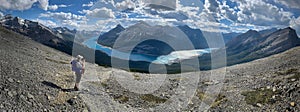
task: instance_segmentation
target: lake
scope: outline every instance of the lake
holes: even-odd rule
[[[151,56],[142,54],[130,53],[121,52],[113,49],[109,47],[103,46],[97,43],[97,41],[98,37],[93,37],[82,43],[85,45],[90,48],[101,51],[112,57],[118,58],[121,59],[128,60],[127,56],[128,57],[130,57],[129,59],[133,61],[144,61],[151,62],[159,64],[168,64],[177,63],[181,60],[189,59],[194,57],[198,57],[206,53],[211,53],[212,50],[215,50],[219,48],[214,48],[200,49],[190,50],[174,51],[167,55],[158,56]]]

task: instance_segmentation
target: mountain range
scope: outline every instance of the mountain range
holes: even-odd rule
[[[285,51],[289,49],[300,45],[300,40],[298,36],[297,35],[295,30],[289,27],[286,28],[277,30],[273,29],[261,31],[250,30],[245,33],[238,36],[234,38],[226,44],[226,49],[228,61],[229,64],[233,64],[250,61],[260,58],[265,57]]]
[[[205,38],[202,33],[200,29],[193,29],[186,25],[182,26],[175,27],[167,26],[162,26],[158,25],[152,26],[146,23],[141,21],[134,25],[130,26],[127,28],[122,27],[121,25],[117,25],[116,27],[104,34],[99,36],[98,43],[102,45],[106,46],[122,51],[127,52],[131,52],[131,48],[134,43],[141,43],[136,45],[132,51],[132,53],[138,53],[157,56],[170,54],[174,49],[179,50],[185,50],[200,49],[209,48]],[[180,45],[185,42],[186,43],[191,43],[191,46],[171,46],[174,45]],[[115,44],[118,39],[119,43]]]
[[[232,65],[246,62],[265,57],[285,51],[289,49],[300,45],[300,40],[296,33],[294,29],[289,27],[282,29],[277,29],[273,28],[260,31],[250,30],[244,33],[222,33],[225,44],[225,48],[220,48],[221,50],[214,51],[217,53],[225,53],[220,51],[226,49],[227,59],[227,65]],[[184,41],[177,38],[180,38],[179,34],[173,35],[175,30],[167,30],[170,29],[177,29],[185,34],[192,43],[195,49],[203,49],[208,47],[205,37],[203,36],[203,32],[199,29],[193,29],[186,25],[173,27],[169,26],[152,26],[144,22],[140,22],[127,28],[122,27],[121,25],[117,25],[116,27],[104,34],[99,36],[98,43],[102,45],[110,47],[126,52],[130,51],[127,46],[130,46],[134,43],[144,39],[155,38],[159,40],[166,38],[171,40],[167,42],[173,41],[178,42],[177,45],[183,46]],[[140,53],[148,55],[154,55],[156,56],[169,54],[171,52],[175,50],[170,46],[166,44],[151,41],[147,41],[137,45],[131,52],[134,53]],[[211,58],[209,53],[199,57],[200,62],[203,66],[202,65],[203,69],[210,69]],[[114,45],[116,40],[123,42],[119,45]],[[189,50],[189,48],[183,48],[182,50]]]
[[[4,27],[13,31],[29,37],[33,40],[43,44],[54,48],[66,53],[71,54],[72,52],[74,41],[77,45],[78,44],[84,41],[88,36],[92,36],[99,35],[99,31],[83,31],[71,30],[65,27],[62,27],[50,28],[38,22],[30,21],[32,20],[23,19],[18,17],[14,17],[11,15],[5,15],[4,17],[0,19],[0,25]]]
[[[209,48],[202,32],[200,29],[194,29],[187,26],[152,26],[144,22],[140,22],[126,28],[120,25],[105,33],[100,35],[97,41],[100,44],[104,46],[112,47],[117,50],[134,53],[138,53],[155,56],[165,55],[175,50],[172,48],[177,46],[176,50],[188,50],[192,48],[181,44],[187,41],[181,38],[186,37],[196,49],[200,49]],[[0,25],[8,29],[26,36],[33,40],[71,55],[75,55],[80,54],[100,65],[111,66],[111,57],[101,51],[88,48],[80,43],[87,38],[86,35],[94,36],[99,35],[98,31],[83,31],[71,30],[65,27],[51,28],[47,27],[40,23],[16,17],[9,15],[7,15],[0,19]],[[227,65],[232,65],[247,62],[279,53],[300,45],[300,41],[294,29],[288,27],[283,29],[271,29],[260,31],[250,30],[244,33],[229,33],[223,34],[224,41],[226,42],[225,48],[218,48],[221,49],[226,49],[227,59]],[[135,71],[146,72],[148,69],[151,62],[129,60],[130,64],[131,69]],[[210,66],[211,61],[210,54],[206,54],[199,57],[201,69],[211,69]],[[175,73],[180,69],[180,64],[176,63],[169,65],[165,65],[168,70]],[[118,68],[122,68],[122,63],[128,61],[128,60],[117,59],[120,63]],[[146,40],[135,46],[132,52],[130,49],[134,43],[140,42],[142,40]],[[157,40],[163,40],[175,46],[171,46],[162,41],[155,40],[156,38],[160,38]],[[76,52],[72,51],[75,44],[76,49],[81,49]],[[117,39],[120,43],[114,45]],[[81,40],[75,40],[79,36]],[[91,53],[96,55],[94,56],[90,56]],[[185,62],[189,60],[181,60]],[[224,53],[223,51],[218,53]]]

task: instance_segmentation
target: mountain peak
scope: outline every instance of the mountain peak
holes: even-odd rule
[[[295,31],[293,28],[289,27],[282,29],[285,30],[290,30]]]
[[[114,28],[120,28],[124,29],[124,27],[120,24],[119,24]]]
[[[258,33],[258,31],[251,29],[246,32],[247,33]]]
[[[144,21],[140,21],[134,25],[141,26],[151,26],[149,24]]]

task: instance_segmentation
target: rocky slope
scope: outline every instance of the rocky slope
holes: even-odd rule
[[[87,110],[84,102],[78,97],[78,93],[74,92],[68,92],[69,89],[73,87],[73,75],[71,71],[69,62],[71,58],[66,54],[45,46],[29,39],[29,38],[8,30],[2,27],[0,27],[0,74],[0,110],[3,111],[82,111]]]
[[[51,29],[37,22],[32,21],[28,20],[25,19],[25,20],[18,17],[14,17],[10,15],[6,15],[5,17],[0,20],[1,26],[31,38],[33,40],[43,44],[59,50],[64,52],[71,53],[72,50],[73,42],[55,34]]]
[[[65,54],[44,46],[11,31],[1,28],[0,33],[0,42],[4,44],[0,45],[1,77],[0,82],[1,96],[0,110],[25,111],[82,111],[86,110],[95,111],[166,111],[166,109],[177,111],[200,111],[202,103],[215,98],[212,102],[207,104],[211,106],[208,111],[300,111],[300,101],[299,97],[300,87],[300,69],[300,59],[298,58],[300,51],[300,47],[293,48],[285,52],[268,57],[243,64],[234,65],[226,68],[225,80],[213,80],[209,79],[212,71],[207,71],[184,73],[183,76],[199,76],[199,83],[195,85],[183,85],[181,84],[196,80],[184,78],[181,74],[150,74],[127,72],[122,70],[102,67],[94,64],[87,63],[87,71],[82,80],[80,92],[69,92],[65,90],[73,87],[73,76],[70,70],[70,66],[69,62],[71,58]],[[162,85],[152,93],[143,94],[124,88],[124,85],[132,85],[132,80],[138,82],[149,82],[149,84],[158,84],[163,81]],[[183,93],[189,93],[189,87],[195,87],[196,89],[190,97],[191,101],[185,103],[181,96],[174,99],[171,97]],[[206,88],[210,86],[222,86],[222,91],[216,93],[216,96],[205,93]],[[158,106],[172,104],[179,104],[162,108],[157,108]],[[156,77],[163,77],[166,75],[165,80],[152,80]],[[118,82],[118,78],[124,79],[122,83]],[[225,68],[213,70],[214,71],[223,71]],[[187,104],[187,107],[182,107],[182,105]],[[131,87],[138,87],[138,85],[134,85]],[[148,87],[145,91],[151,88]]]
[[[105,46],[113,47],[114,43],[119,36],[121,32],[125,30],[126,29],[122,26],[121,25],[117,25],[116,27],[109,31],[101,35],[97,41],[97,43],[98,43]]]
[[[247,32],[234,38],[226,44],[226,49],[228,60],[229,65],[235,64],[238,63],[246,62],[265,57],[285,51],[289,49],[300,45],[300,40],[297,35],[294,29],[293,29],[289,27],[287,28],[278,30],[272,33],[271,33],[267,31],[263,32],[259,32],[252,30],[250,30]]]
[[[86,101],[89,108],[93,111],[161,111],[198,111],[207,109],[201,108],[203,102],[204,102],[211,107],[207,111],[300,111],[300,101],[299,97],[300,87],[300,59],[298,58],[300,51],[300,47],[295,47],[285,52],[268,57],[256,60],[251,62],[218,69],[210,71],[195,72],[180,74],[154,74],[132,73],[121,70],[101,67],[94,65],[88,65],[88,71],[84,77],[82,85],[85,88],[80,96]],[[161,86],[152,93],[142,94],[126,88],[124,85],[131,85],[135,88],[142,85],[132,85],[133,82],[147,82],[150,84],[157,84],[161,83],[160,80],[152,80],[156,77],[165,77]],[[193,87],[193,85],[181,85],[184,83],[193,81],[193,79],[189,79],[183,76],[190,76],[200,76],[195,92],[189,97],[192,99],[186,102],[187,106],[183,108],[182,105],[185,99],[180,96],[175,97],[182,100],[176,100],[172,97],[182,93],[188,94],[190,89],[183,89]],[[224,79],[211,80],[211,72],[221,72],[226,68],[226,74]],[[208,87],[217,87],[222,85],[222,90],[214,95],[205,93]],[[139,92],[146,92],[154,86],[147,86]],[[163,105],[168,105],[164,108],[158,108]],[[174,101],[176,105],[170,106]],[[214,99],[209,104],[209,99]],[[120,81],[122,78],[124,82]]]

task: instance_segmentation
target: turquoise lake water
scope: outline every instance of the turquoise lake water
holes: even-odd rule
[[[97,38],[99,37],[93,37],[83,42],[83,44],[90,48],[97,50],[99,50],[109,55],[109,56],[121,59],[127,60],[129,59],[133,61],[144,61],[151,62],[159,64],[168,64],[175,63],[181,60],[187,59],[200,56],[204,54],[205,53],[211,53],[212,50],[216,50],[217,48],[198,49],[192,50],[175,51],[167,55],[163,55],[158,57],[156,56],[151,56],[142,54],[128,53],[118,51],[108,47],[103,46],[97,43]]]

